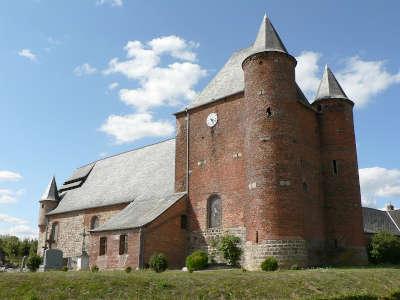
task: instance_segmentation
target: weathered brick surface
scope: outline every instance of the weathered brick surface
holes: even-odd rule
[[[87,235],[90,229],[90,221],[93,216],[98,216],[100,225],[104,223],[112,216],[124,208],[126,204],[90,209],[83,211],[71,212],[62,214],[49,216],[49,224],[47,228],[47,237],[49,238],[52,225],[56,221],[59,225],[58,238],[56,243],[52,246],[63,251],[63,257],[75,257],[81,255],[83,243],[83,235],[84,229]],[[38,245],[38,249],[43,250],[44,242],[44,238],[39,241],[43,243]],[[89,242],[89,237],[87,236],[85,241],[86,247],[86,252]]]
[[[90,254],[90,265],[96,265],[101,269],[121,269],[129,266],[135,269],[147,265],[151,256],[155,253],[164,253],[167,257],[169,268],[179,268],[183,266],[187,250],[187,230],[181,228],[181,216],[186,214],[187,206],[186,199],[181,199],[171,207],[164,212],[161,216],[141,229],[120,230],[92,233],[90,237],[89,256]],[[119,255],[119,247],[120,235],[127,234],[128,238],[128,253]],[[100,237],[107,237],[107,251],[105,255],[99,256],[100,244]],[[143,256],[141,264],[140,248],[142,248]]]

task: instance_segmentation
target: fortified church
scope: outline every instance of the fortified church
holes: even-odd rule
[[[211,251],[213,238],[228,233],[240,236],[243,252],[241,264],[247,269],[257,269],[265,256],[275,256],[282,265],[317,266],[327,264],[362,264],[366,262],[366,236],[363,229],[377,230],[374,224],[391,221],[386,217],[367,208],[363,224],[355,136],[353,122],[353,102],[346,95],[330,69],[326,67],[314,101],[310,104],[295,81],[296,59],[288,51],[268,18],[264,17],[253,45],[234,53],[207,86],[185,110],[176,113],[176,138],[95,161],[79,168],[58,188],[54,177],[40,200],[39,229],[39,253],[47,248],[60,249],[65,259],[75,260],[83,254],[89,255],[90,265],[96,265],[100,268],[144,268],[154,252],[164,252],[171,268],[183,267],[186,256],[196,249]]]

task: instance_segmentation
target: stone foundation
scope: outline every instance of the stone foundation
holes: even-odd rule
[[[250,242],[245,243],[243,257],[244,258],[243,267],[249,270],[259,270],[262,262],[266,257],[271,256],[275,257],[278,261],[280,267],[288,268],[295,264],[299,266],[307,266],[307,250],[306,241],[301,239],[297,240],[268,240],[257,244]]]

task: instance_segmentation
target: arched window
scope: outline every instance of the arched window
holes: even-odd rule
[[[222,211],[221,198],[217,195],[213,195],[209,197],[208,202],[207,208],[208,212],[207,214],[208,216],[208,227],[211,228],[220,227],[222,222]]]
[[[56,243],[58,239],[59,228],[59,224],[58,222],[54,222],[52,225],[50,235],[50,240],[51,244]]]
[[[91,219],[90,224],[90,228],[91,230],[97,228],[99,225],[99,217],[97,216],[93,216]]]

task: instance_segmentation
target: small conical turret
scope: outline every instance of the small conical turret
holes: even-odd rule
[[[277,32],[267,16],[265,14],[261,24],[255,41],[252,48],[256,51],[278,51],[287,53],[287,51]]]
[[[345,99],[349,100],[349,99],[345,93],[332,72],[328,66],[326,65],[317,93],[315,100],[326,99],[334,99],[338,98]]]
[[[42,195],[41,200],[41,201],[46,200],[59,201],[58,189],[57,186],[56,181],[54,176],[53,176],[46,189]]]

